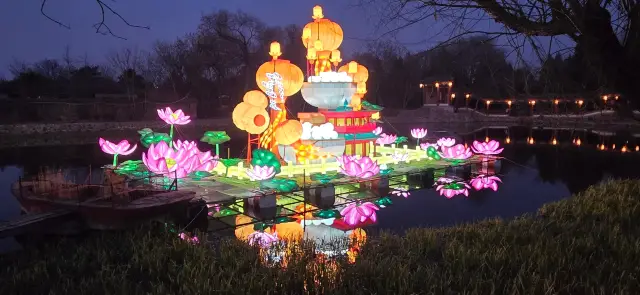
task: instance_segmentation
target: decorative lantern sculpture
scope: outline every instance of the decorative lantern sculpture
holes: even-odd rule
[[[314,21],[305,25],[303,29],[302,40],[305,47],[308,48],[307,58],[311,64],[315,64],[315,76],[322,72],[331,71],[330,63],[338,63],[340,59],[339,52],[335,52],[339,47],[343,40],[343,32],[341,27],[336,23],[328,19],[324,18],[323,12],[320,6],[313,7],[313,17]]]

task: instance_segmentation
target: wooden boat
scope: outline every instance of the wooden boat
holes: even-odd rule
[[[195,197],[196,192],[160,189],[151,185],[141,185],[129,188],[131,182],[112,172],[105,170],[105,184],[76,184],[67,182],[61,173],[41,175],[35,180],[20,180],[12,185],[12,193],[29,213],[40,213],[59,209],[67,210],[77,213],[90,228],[103,230],[125,228],[181,210],[186,211],[190,201]]]

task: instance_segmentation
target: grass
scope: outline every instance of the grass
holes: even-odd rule
[[[298,245],[286,268],[264,266],[256,250],[236,240],[223,240],[214,247],[193,246],[157,230],[140,230],[122,233],[101,233],[80,239],[62,239],[57,242],[29,249],[0,258],[0,294],[298,294],[636,294],[640,287],[638,276],[640,270],[640,181],[615,181],[591,188],[578,196],[544,206],[536,216],[526,216],[510,221],[490,220],[478,223],[442,229],[412,229],[403,236],[384,235],[369,239],[355,265],[340,261],[334,264],[318,263],[308,245]]]

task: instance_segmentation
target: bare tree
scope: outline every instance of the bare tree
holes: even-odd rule
[[[477,23],[490,19],[503,25],[503,30],[485,33],[496,36],[507,35],[516,37],[507,41],[514,49],[520,60],[524,61],[522,50],[524,44],[528,42],[541,62],[550,54],[555,55],[550,46],[543,43],[544,39],[539,39],[534,37],[552,37],[564,36],[576,44],[576,49],[583,53],[587,62],[603,77],[606,85],[621,92],[629,100],[640,101],[640,84],[635,82],[640,76],[637,69],[640,64],[640,57],[637,53],[640,48],[640,2],[627,0],[611,1],[589,0],[582,1],[572,0],[563,1],[558,0],[504,1],[480,1],[454,0],[450,1],[432,0],[394,0],[388,1],[364,0],[368,4],[375,3],[384,20],[379,26],[390,32],[419,23],[426,19],[438,19],[447,23],[446,34],[450,35],[449,41],[467,34],[478,32]],[[563,44],[568,48],[572,45]]]

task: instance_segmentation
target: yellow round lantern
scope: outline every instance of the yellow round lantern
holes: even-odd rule
[[[251,90],[246,93],[243,97],[243,101],[254,106],[261,108],[266,108],[268,105],[268,100],[266,96],[262,91],[256,90]]]
[[[232,118],[233,122],[239,129],[244,130],[251,134],[259,134],[265,131],[268,127],[270,118],[268,112],[263,108],[250,104],[246,102],[240,102],[234,109],[232,114]]]
[[[353,82],[357,83],[361,82],[365,82],[368,80],[369,76],[368,69],[364,66],[360,64],[358,64],[354,62],[350,62],[342,66],[338,69],[338,72],[346,72],[350,74],[353,78]],[[355,73],[354,74],[353,68],[355,67],[357,66]]]
[[[316,40],[320,40],[323,48],[322,50],[330,51],[338,49],[342,42],[344,37],[343,29],[336,23],[328,19],[324,18],[321,7],[317,5],[314,9],[314,21],[306,25],[303,29],[302,40],[305,47],[314,47]]]
[[[354,111],[356,111],[360,110],[361,106],[361,99],[362,94],[354,94],[351,99],[350,104]]]
[[[302,134],[302,125],[299,121],[295,120],[286,120],[276,128],[275,133],[275,139],[278,144],[284,145],[288,145],[292,144],[300,139]]]
[[[281,75],[284,89],[284,96],[290,96],[298,92],[302,87],[304,80],[304,76],[302,70],[294,64],[292,64],[287,60],[276,59],[262,64],[258,69],[256,73],[256,82],[258,86],[262,91],[266,92],[269,90],[262,84],[269,81],[266,73],[277,73]],[[276,88],[276,93],[279,93]]]

